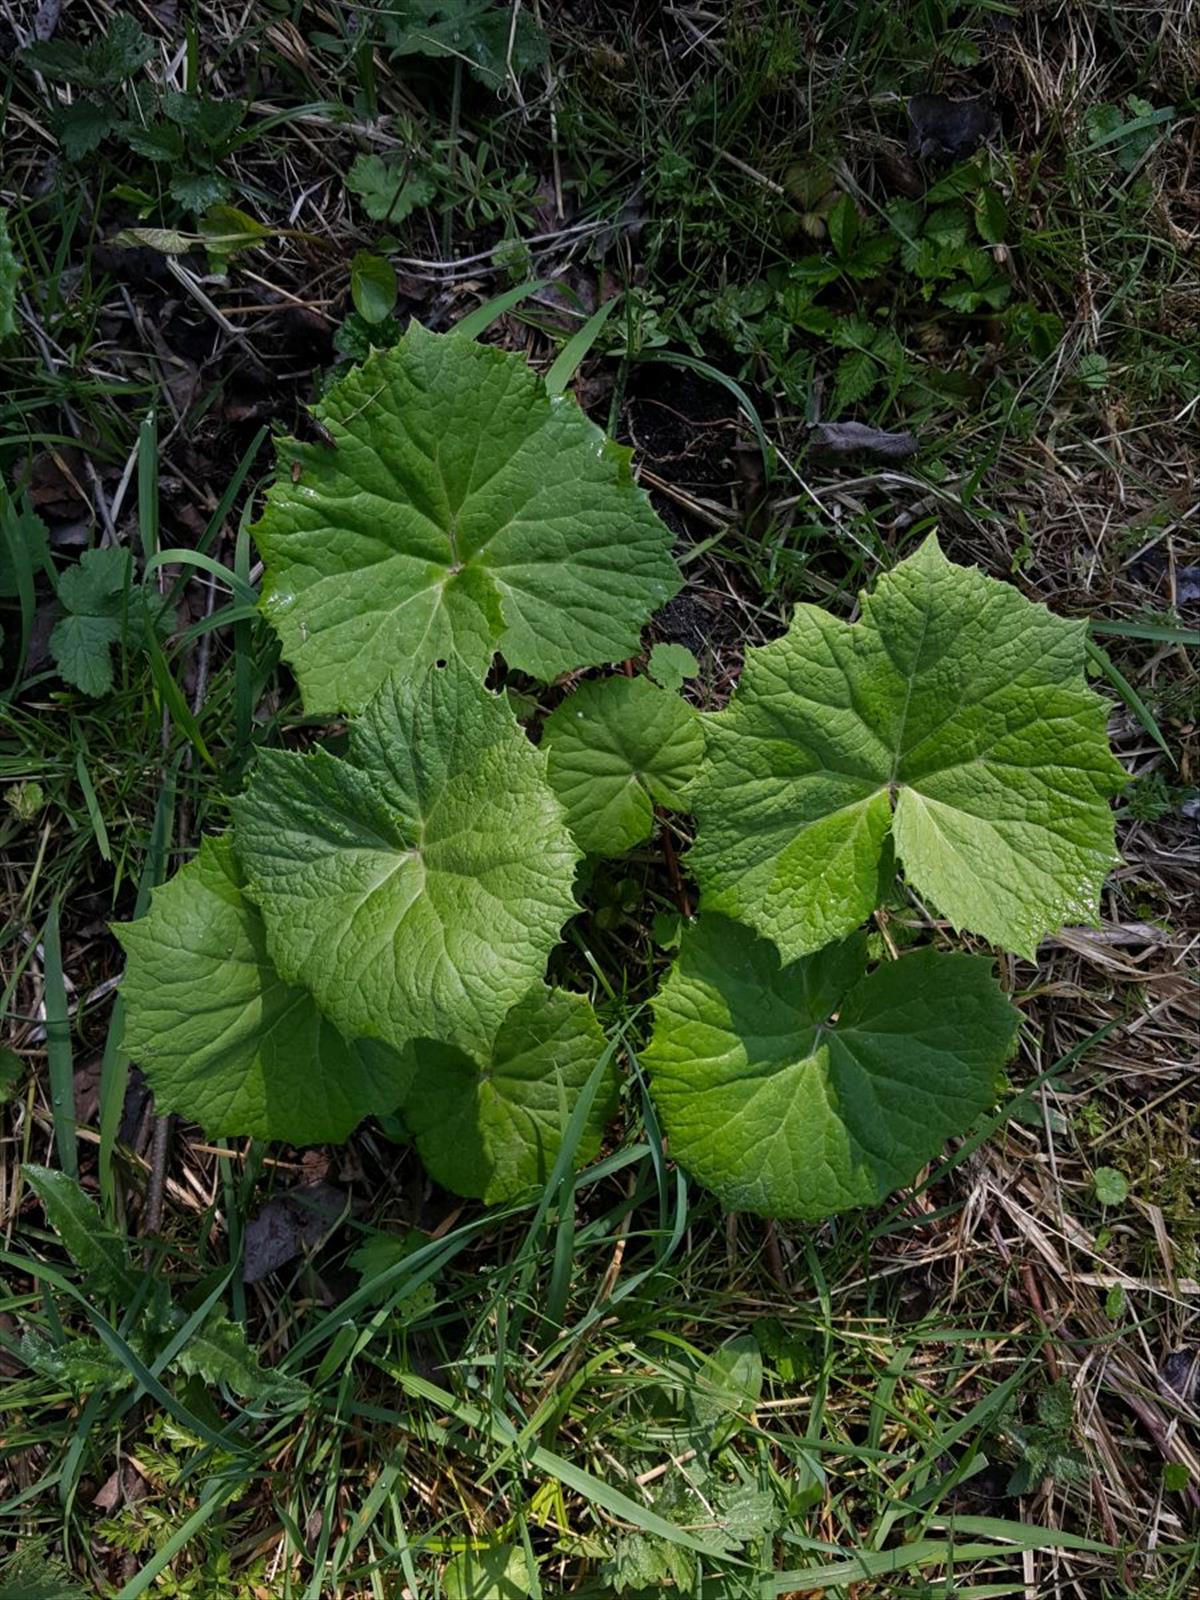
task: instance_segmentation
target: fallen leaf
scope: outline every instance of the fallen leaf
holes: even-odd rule
[[[344,1209],[345,1197],[343,1191],[323,1182],[297,1187],[270,1200],[246,1226],[243,1280],[247,1283],[257,1282],[302,1253],[316,1248],[331,1231]]]
[[[942,94],[913,95],[906,105],[911,126],[910,149],[922,159],[934,161],[960,161],[968,156],[1000,128],[994,103],[986,95],[956,100]]]
[[[817,424],[812,431],[812,442],[817,448],[834,455],[869,453],[890,460],[903,460],[915,454],[919,447],[917,436],[910,431],[889,431],[852,421],[850,422]]]

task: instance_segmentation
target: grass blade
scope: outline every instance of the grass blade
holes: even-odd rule
[[[1085,646],[1089,659],[1109,680],[1146,731],[1163,752],[1173,767],[1177,764],[1152,714],[1136,691],[1111,660],[1105,651],[1091,639],[1086,638]]]
[[[547,390],[552,397],[563,393],[602,330],[622,296],[618,295],[603,304],[567,342],[551,366],[545,378]]]
[[[65,980],[62,962],[59,907],[56,901],[51,907],[43,937],[44,963],[44,1002],[47,1057],[56,1148],[62,1170],[73,1178],[78,1172],[73,1064]]]
[[[539,290],[549,286],[549,280],[532,280],[505,291],[469,313],[455,324],[454,330],[470,338],[477,338],[490,327],[505,313]]]

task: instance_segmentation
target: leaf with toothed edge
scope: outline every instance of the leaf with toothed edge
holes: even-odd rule
[[[146,916],[114,929],[126,952],[124,1050],[143,1068],[161,1111],[178,1113],[199,1123],[209,1136],[252,1136],[305,1144],[344,1139],[363,1117],[393,1109],[405,1095],[412,1066],[390,1047],[373,1040],[347,1041],[321,1013],[307,991],[283,981],[269,958],[262,916],[248,898],[229,835],[203,841],[198,856],[155,893]]]
[[[1110,799],[1127,780],[1105,739],[1106,704],[1084,681],[1085,623],[1058,618],[1008,585],[947,561],[933,536],[864,596],[862,621],[848,626],[813,606],[799,605],[785,637],[748,652],[742,678],[728,709],[705,720],[709,756],[690,792],[699,827],[690,863],[702,887],[702,908],[735,916],[775,942],[786,960],[813,951],[856,928],[875,908],[892,846],[910,884],[954,924],[1031,958],[1040,939],[1066,921],[1094,922],[1099,890],[1116,859]]]
[[[351,1037],[374,1037],[398,1047],[415,1038],[435,1038],[468,1051],[486,1051],[510,1008],[540,982],[563,923],[575,910],[573,875],[580,854],[545,775],[545,756],[526,739],[505,700],[482,688],[460,663],[452,662],[417,681],[396,673],[384,683],[351,727],[348,759],[264,751],[247,793],[233,804],[235,845],[266,926],[268,950],[282,976],[311,990],[320,1009]]]
[[[568,670],[615,662],[637,653],[642,625],[680,586],[667,531],[630,475],[629,452],[611,444],[568,395],[552,398],[524,359],[454,334],[434,335],[414,322],[394,349],[377,351],[333,386],[316,411],[334,446],[280,443],[282,471],[254,533],[265,563],[264,608],[297,675],[308,711],[357,710],[394,667],[417,675],[437,660],[457,657],[481,681],[498,649],[510,666],[547,681]]]

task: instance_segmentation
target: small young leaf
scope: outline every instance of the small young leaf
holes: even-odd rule
[[[404,1114],[421,1156],[435,1179],[456,1193],[494,1203],[511,1200],[546,1181],[557,1157],[566,1125],[580,1093],[605,1050],[605,1035],[585,997],[539,987],[512,1009],[501,1026],[489,1053],[478,1061],[451,1047],[420,1039],[408,1048],[417,1066]],[[576,1156],[577,1165],[594,1156],[613,1107],[615,1076],[610,1072],[607,1088],[596,1095]]]
[[[428,175],[412,169],[406,160],[363,154],[356,158],[345,178],[346,187],[360,199],[367,214],[372,220],[393,225],[399,224],[415,209],[428,205],[435,197],[436,185]]]
[[[1124,1174],[1112,1167],[1102,1166],[1095,1169],[1093,1173],[1093,1183],[1097,1200],[1104,1206],[1123,1204],[1129,1195],[1129,1183]]]
[[[853,930],[876,907],[889,832],[908,878],[953,923],[1031,957],[1041,937],[1064,921],[1094,918],[1098,891],[1116,858],[1110,798],[1126,781],[1105,740],[1106,704],[1084,681],[1085,624],[1059,618],[1006,584],[948,562],[933,536],[864,596],[862,621],[847,626],[816,607],[801,604],[785,637],[748,652],[742,678],[728,710],[705,718],[708,756],[690,794],[700,827],[690,862],[703,890],[703,908],[739,917],[776,942],[785,960],[813,951]]]
[[[484,689],[460,665],[452,664],[417,681],[393,674],[352,726],[348,760],[264,751],[248,793],[234,804],[235,846],[266,924],[269,953],[285,980],[308,987],[322,1010],[351,1037],[377,1037],[399,1047],[415,1038],[435,1038],[469,1051],[487,1052],[504,1017],[543,977],[546,960],[566,917],[576,909],[572,888],[578,852],[545,776],[545,757],[525,738],[505,701]]]
[[[859,232],[860,220],[854,202],[848,194],[842,193],[825,216],[830,239],[839,262],[845,263],[851,258]]]
[[[652,834],[654,802],[676,809],[686,809],[685,789],[695,774],[705,748],[699,716],[680,698],[643,679],[617,677],[585,683],[547,718],[543,736],[550,782],[566,809],[568,823],[577,842],[587,853],[618,856]]]
[[[1007,209],[1002,194],[993,186],[989,184],[981,188],[975,201],[975,215],[977,231],[986,244],[995,245],[1002,242],[1008,229]]]
[[[547,37],[524,7],[514,14],[509,4],[489,0],[407,0],[382,12],[384,39],[394,54],[401,56],[412,54],[449,58],[464,62],[474,78],[494,91],[504,86],[510,71],[516,75],[547,60]]]
[[[342,1140],[365,1115],[389,1111],[403,1100],[412,1066],[383,1044],[370,1040],[346,1041],[304,990],[284,983],[269,959],[261,916],[247,898],[229,837],[203,840],[199,855],[154,895],[147,915],[115,929],[129,959],[122,989],[126,1011],[124,1049],[144,1069],[161,1112],[175,1112],[198,1122],[209,1136],[246,1135],[305,1144]]]
[[[154,45],[132,16],[119,12],[113,18],[105,33],[82,44],[65,40],[50,40],[33,43],[22,52],[21,60],[24,65],[53,81],[65,82],[79,87],[99,89],[115,87],[145,64],[154,53]]]
[[[224,199],[230,190],[227,182],[216,172],[184,172],[173,175],[168,185],[169,194],[182,206],[193,213],[200,214]]]
[[[528,1600],[534,1592],[525,1551],[518,1546],[506,1545],[468,1547],[452,1557],[443,1574],[443,1592],[446,1600]]]
[[[112,545],[84,552],[78,564],[63,571],[58,580],[57,596],[66,613],[50,632],[49,647],[62,677],[89,695],[107,694],[113,683],[111,645],[122,638],[125,622],[140,621],[147,615],[141,589],[128,587],[131,570],[129,550]]]
[[[282,472],[254,534],[265,559],[264,608],[300,681],[306,707],[311,712],[359,708],[398,662],[415,675],[437,660],[458,656],[481,681],[497,648],[512,667],[548,681],[567,670],[622,660],[638,651],[642,624],[680,587],[667,532],[628,473],[628,453],[609,443],[570,398],[551,399],[523,358],[455,336],[431,334],[414,322],[395,349],[376,352],[332,387],[317,412],[338,447],[286,444],[281,456],[300,465],[299,481]]]
[[[647,668],[650,677],[664,689],[673,693],[679,693],[685,681],[699,675],[699,663],[691,650],[677,643],[655,643],[650,653]]]
[[[395,272],[390,263],[381,256],[365,251],[358,251],[352,260],[350,282],[352,301],[359,315],[368,323],[373,325],[383,322],[391,313],[397,300],[397,281]]]
[[[1011,1052],[1019,1015],[1000,992],[987,959],[922,949],[865,974],[866,940],[861,934],[782,968],[771,944],[725,918],[709,916],[685,931],[678,959],[654,1002],[655,1024],[651,1046],[643,1054],[674,1157],[732,1210],[812,1220],[852,1207],[874,1204],[912,1177],[950,1136],[961,1133],[994,1096],[996,1074]]]
[[[54,132],[64,155],[68,161],[77,162],[96,150],[105,138],[119,126],[121,120],[120,113],[112,107],[88,98],[80,98],[70,105],[59,108],[53,119]]]
[[[866,397],[875,386],[882,374],[882,369],[868,352],[860,350],[851,350],[842,356],[836,369],[833,395],[830,404],[830,411],[839,416],[844,411]]]

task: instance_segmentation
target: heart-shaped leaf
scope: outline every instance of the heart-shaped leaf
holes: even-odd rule
[[[247,897],[229,836],[203,841],[198,856],[155,893],[146,916],[115,929],[129,959],[122,988],[126,1009],[124,1048],[146,1072],[160,1112],[176,1112],[199,1123],[209,1136],[248,1135],[302,1144],[342,1140],[364,1116],[392,1109],[404,1097],[412,1064],[386,1045],[370,1039],[349,1043],[320,1012],[308,992],[282,980],[270,959],[261,915]]]
[[[309,987],[321,1009],[352,1037],[378,1037],[398,1047],[415,1038],[437,1038],[467,1050],[487,1051],[508,1010],[540,981],[564,919],[576,909],[571,887],[578,852],[545,774],[545,756],[527,741],[505,701],[484,689],[459,663],[432,669],[417,682],[396,674],[383,685],[351,729],[349,760],[264,751],[248,793],[234,804],[236,847],[265,920],[271,957],[288,980]]]
[[[866,939],[861,933],[782,968],[775,947],[734,922],[713,915],[685,931],[677,961],[654,1003],[655,1025],[651,1045],[644,1055],[674,1157],[730,1209],[811,1220],[878,1201],[907,1180],[953,1135],[962,1132],[994,1096],[996,1076],[1011,1051],[1019,1015],[1000,992],[985,958],[922,949],[866,973]]]
[[[620,855],[651,835],[654,802],[680,810],[686,807],[685,789],[695,774],[704,751],[704,736],[698,715],[678,697],[641,678],[616,677],[585,683],[547,718],[543,738],[551,784],[565,806],[571,831],[585,852],[608,856]]]
[[[481,681],[497,648],[511,665],[547,681],[567,670],[621,660],[637,651],[641,626],[680,587],[667,531],[631,478],[628,452],[608,442],[569,396],[552,398],[524,359],[455,335],[436,336],[414,323],[394,349],[375,352],[331,388],[317,412],[335,446],[281,444],[282,471],[254,533],[265,560],[264,607],[298,676],[309,711],[354,710],[399,665],[415,676],[436,660],[458,656]]]
[[[1056,617],[1009,586],[946,560],[932,536],[863,598],[863,619],[852,627],[807,604],[799,606],[786,636],[750,652],[730,708],[707,719],[708,759],[692,790],[699,836],[689,859],[703,890],[703,907],[741,918],[774,941],[786,959],[815,950],[855,928],[876,906],[889,833],[910,882],[953,922],[1031,958],[1041,937],[1067,920],[1093,921],[1100,887],[1116,858],[1110,798],[1126,780],[1105,739],[1106,705],[1084,682],[1085,624]]]

